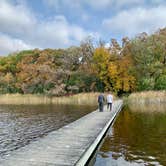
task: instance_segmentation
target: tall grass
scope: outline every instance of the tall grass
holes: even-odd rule
[[[165,104],[166,100],[166,91],[143,91],[145,92],[140,92],[131,94],[128,98],[129,103],[157,103],[155,104],[159,103],[163,103],[164,102]]]
[[[133,93],[128,97],[127,102],[131,110],[137,111],[148,112],[166,112],[166,91],[145,91],[143,92]]]
[[[77,104],[82,105],[96,105],[97,103],[97,95],[98,97],[99,93],[79,93],[81,94],[71,95],[73,96],[55,97],[50,97],[42,95],[35,95],[27,94],[29,95],[14,94],[10,94],[0,95],[0,104],[33,104],[31,105],[40,104],[69,104],[73,105]]]
[[[56,97],[52,98],[51,100],[53,104],[70,104],[85,105],[96,105],[97,103],[97,98],[99,94],[100,93],[79,93],[81,94],[72,95],[72,96]]]

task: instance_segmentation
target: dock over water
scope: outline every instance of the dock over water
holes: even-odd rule
[[[122,100],[118,100],[113,103],[112,111],[111,112],[104,108],[104,112],[100,112],[97,110],[59,129],[55,131],[51,132],[47,135],[37,140],[32,142],[24,147],[23,147],[12,152],[9,156],[5,156],[4,158],[0,158],[0,166],[70,166],[75,165],[82,166],[86,164],[97,147],[100,143],[115,118],[121,109],[123,104]]]

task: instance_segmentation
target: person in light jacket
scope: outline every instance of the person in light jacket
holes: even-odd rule
[[[110,92],[107,96],[107,110],[108,108],[111,112],[112,109],[113,97],[113,96]]]

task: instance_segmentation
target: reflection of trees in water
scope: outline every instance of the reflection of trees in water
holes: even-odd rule
[[[164,103],[137,103],[129,104],[129,106],[130,110],[138,112],[146,112],[150,113],[155,112],[153,113],[157,112],[155,113],[161,112],[166,113],[166,103],[162,102]]]
[[[161,113],[159,114],[156,113],[152,114],[147,113],[135,112],[128,110],[128,108],[125,108],[120,114],[116,120],[116,121],[113,127],[113,134],[108,135],[100,150],[100,153],[103,157],[104,155],[108,157],[111,153],[112,158],[116,160],[118,158],[121,156],[126,160],[129,161],[136,161],[141,159],[148,162],[152,161],[156,161],[156,160],[161,162],[161,164],[166,164],[166,158],[165,160],[166,152],[166,127],[165,129],[166,123],[166,114]]]

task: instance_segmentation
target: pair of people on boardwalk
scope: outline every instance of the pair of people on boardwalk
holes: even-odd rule
[[[104,102],[105,104],[105,98],[103,94],[101,93],[98,97],[99,111],[102,112],[103,112]],[[107,102],[107,110],[108,108],[111,112],[112,108],[113,96],[110,92],[107,96],[106,100]]]

